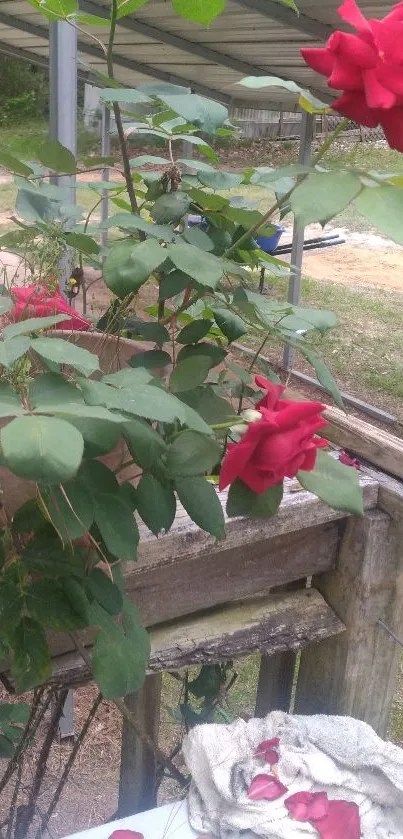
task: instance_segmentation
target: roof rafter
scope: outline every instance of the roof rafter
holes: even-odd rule
[[[49,71],[49,61],[47,56],[43,56],[16,46],[0,41],[0,54],[9,56],[26,62]],[[78,76],[82,82],[91,82],[93,79],[90,72],[86,72],[78,69]]]
[[[139,20],[134,17],[127,16],[118,20],[118,27],[144,36],[158,42],[166,44],[192,55],[196,55],[211,63],[226,67],[242,74],[254,76],[273,75],[281,77],[273,67],[261,67],[241,59],[192,41]],[[90,0],[82,0],[79,7],[85,12],[105,18],[109,18],[108,8]],[[293,76],[293,80],[300,85],[305,86],[297,77]],[[318,90],[312,90],[316,95],[321,96]]]
[[[303,13],[297,14],[290,8],[274,0],[233,0],[236,4],[245,8],[250,11],[255,11],[264,16],[284,24],[294,29],[309,35],[319,41],[325,41],[334,31],[332,27],[308,16]]]

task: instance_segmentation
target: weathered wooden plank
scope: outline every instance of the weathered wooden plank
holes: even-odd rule
[[[264,538],[264,529],[261,524],[256,526],[249,521],[243,520],[243,536],[249,529],[249,540],[238,545],[234,541],[233,534],[223,542],[215,543],[207,536],[199,531],[193,533],[201,549],[198,553],[194,553],[194,541],[190,533],[179,538],[176,550],[164,540],[152,543],[153,550],[159,549],[154,561],[141,559],[139,563],[126,569],[125,586],[127,594],[138,606],[146,625],[150,626],[223,603],[250,597],[256,594],[268,593],[273,586],[327,570],[333,566],[337,555],[339,536],[339,523],[332,522],[298,531]]]
[[[330,441],[346,449],[355,453],[381,469],[400,478],[403,478],[403,440],[380,428],[374,426],[362,420],[347,414],[336,408],[330,407],[323,413],[329,424],[321,433]]]
[[[119,790],[118,813],[117,817],[121,818],[153,808],[157,805],[156,796],[156,770],[157,766],[154,753],[150,751],[138,737],[125,718],[123,722]],[[125,703],[145,732],[150,736],[154,743],[158,744],[161,698],[162,675],[158,674],[148,675],[141,690],[125,698]]]
[[[341,637],[326,640],[302,653],[296,696],[296,712],[303,713],[347,714],[369,722],[381,736],[385,735],[394,691],[400,653],[391,639],[376,623],[380,618],[400,636],[403,630],[403,555],[397,543],[399,533],[390,517],[381,511],[374,511],[361,518],[346,521],[346,528],[336,569],[314,579],[314,583],[346,626],[346,631]]]
[[[344,630],[344,626],[319,593],[312,589],[259,598],[214,609],[202,614],[158,626],[150,631],[151,651],[149,669],[152,673],[185,667],[194,664],[223,662],[258,651],[272,655],[287,650],[295,650]],[[88,669],[77,654],[67,653],[67,655],[55,657],[53,661],[53,673],[50,681],[71,684],[84,683],[89,677]]]

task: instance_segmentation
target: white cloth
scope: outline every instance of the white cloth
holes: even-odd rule
[[[230,725],[207,724],[196,727],[186,736],[183,748],[185,759],[192,776],[188,800],[190,824],[199,833],[213,833],[223,839],[235,839],[241,831],[250,831],[265,839],[308,839],[319,835],[309,823],[292,820],[284,806],[284,799],[298,791],[326,791],[329,798],[356,802],[359,807],[363,839],[403,839],[403,750],[379,738],[367,724],[348,717],[324,716],[291,716],[276,710],[263,719],[238,720]],[[275,736],[280,737],[278,776],[289,792],[274,802],[248,800],[246,789],[257,774],[270,774],[270,767],[253,756],[258,744]]]

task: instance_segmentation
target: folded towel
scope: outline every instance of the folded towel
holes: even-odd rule
[[[304,791],[314,792],[325,791],[330,799],[354,801],[359,807],[363,839],[403,839],[403,750],[377,736],[370,726],[353,718],[321,715],[313,716],[291,716],[276,710],[263,719],[239,720],[230,725],[202,725],[195,728],[185,738],[183,752],[192,777],[188,800],[191,826],[198,832],[210,832],[224,839],[234,839],[242,831],[249,831],[265,839],[306,839],[319,836],[309,822],[299,822],[291,819],[283,801],[295,792]],[[276,736],[280,737],[278,771],[279,780],[288,788],[287,794],[273,802],[248,800],[247,788],[258,773],[270,774],[270,767],[253,756],[259,744]]]

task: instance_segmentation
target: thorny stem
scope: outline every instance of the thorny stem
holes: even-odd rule
[[[62,689],[59,694],[55,707],[52,714],[51,722],[39,754],[37,764],[35,775],[29,794],[28,802],[20,813],[18,828],[19,835],[24,838],[27,834],[35,813],[35,805],[41,788],[45,773],[50,750],[61,718],[63,714],[64,705],[68,694],[68,689]]]
[[[227,258],[234,250],[239,248],[248,238],[254,234],[270,220],[276,211],[284,207],[291,195],[295,187],[294,186],[283,196],[273,204],[263,217],[239,238],[236,243],[232,244],[223,254],[223,258]],[[345,117],[339,124],[326,141],[322,145],[317,154],[313,160],[313,166],[317,165],[329,149],[336,138],[344,129],[350,120]],[[299,184],[303,182],[308,176],[309,172],[301,175],[298,179]]]
[[[35,839],[41,839],[48,825],[50,819],[57,805],[76,757],[80,748],[83,743],[92,722],[103,699],[102,693],[98,693],[89,713],[65,765],[61,778],[53,796],[52,800],[46,812],[43,816],[41,820],[40,826],[36,834]]]
[[[124,132],[120,108],[118,102],[114,102],[113,107],[118,135],[125,179],[132,212],[138,214],[138,205],[131,175],[130,162]],[[112,0],[110,31],[107,53],[107,65],[109,77],[114,79],[113,52],[114,40],[115,36],[118,10],[117,0]],[[145,234],[140,231],[140,239],[146,239]]]
[[[143,729],[134,716],[127,707],[123,700],[119,699],[110,700],[115,706],[133,729],[138,737],[155,756],[158,762],[168,769],[173,778],[183,787],[187,784],[186,779],[169,758]],[[74,642],[76,647],[91,673],[92,673],[92,664],[90,656],[83,644],[77,633],[71,633],[70,636]]]
[[[18,766],[20,760],[28,741],[33,737],[50,703],[53,694],[53,690],[49,691],[48,695],[42,707],[39,711],[37,718],[36,715],[41,702],[45,689],[41,688],[37,693],[31,708],[31,713],[22,738],[19,743],[14,755],[8,764],[0,783],[0,794],[2,793]]]

